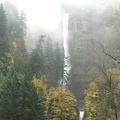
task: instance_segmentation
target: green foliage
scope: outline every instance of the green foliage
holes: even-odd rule
[[[22,120],[21,115],[22,108],[21,104],[22,100],[22,95],[20,94],[22,94],[20,90],[21,84],[21,79],[18,79],[14,70],[13,68],[9,73],[8,76],[4,82],[1,88],[0,97],[0,118],[3,120],[7,120],[11,119],[14,120],[19,119],[17,120]]]
[[[6,14],[4,10],[2,3],[0,6],[0,38],[4,38],[6,34],[7,27],[7,23]]]
[[[55,50],[55,75],[56,85],[58,82],[58,80],[63,79],[64,69],[64,53],[63,52],[65,51],[60,51],[59,45],[57,42]]]
[[[0,77],[0,91],[1,89],[1,88],[6,78],[2,75]]]
[[[52,120],[64,120],[62,119],[69,120],[75,120],[75,119],[77,115],[76,99],[75,98],[72,93],[68,90],[64,88],[53,88],[55,87],[49,88],[47,78],[46,80],[45,76],[43,76],[39,79],[38,79],[34,77],[33,81],[32,81],[34,84],[36,88],[37,93],[39,98],[39,110],[37,111],[41,111],[39,115],[40,115],[40,120],[44,119],[47,120],[45,119]]]
[[[20,38],[23,40],[24,40],[24,36],[26,35],[26,27],[27,29],[26,22],[26,16],[24,12],[25,11],[21,11],[19,17],[18,24],[18,28],[16,36],[17,34],[17,36],[15,37]]]
[[[77,115],[77,106],[76,99],[70,91],[65,88],[61,88],[57,87],[59,88],[51,88],[49,91],[47,98],[47,103],[46,101],[47,105],[46,104],[47,108],[48,114],[48,119],[53,120],[75,120]]]
[[[9,65],[10,67],[10,61],[11,57],[9,53],[10,53],[9,40],[8,42],[9,38],[8,40],[7,29],[7,23],[6,14],[4,10],[2,3],[0,6],[0,74],[2,74],[6,75],[7,70],[8,70]]]
[[[47,118],[46,109],[47,105],[46,107],[46,101],[48,89],[48,85],[47,80],[45,77],[46,76],[41,76],[40,80],[39,78],[38,80],[35,76],[33,80],[34,81],[32,81],[35,86],[36,90],[36,92],[38,95],[39,100],[38,103],[38,112],[39,112],[38,116],[39,120],[46,120]]]
[[[38,105],[39,101],[38,96],[36,92],[36,88],[34,87],[33,83],[31,83],[32,78],[31,73],[30,73],[28,68],[26,67],[24,71],[24,79],[22,83],[21,90],[23,100],[22,103],[22,109],[23,119],[26,120],[38,120],[39,116],[39,103]]]
[[[26,49],[24,38],[26,34],[26,16],[24,12],[18,13],[18,10],[12,4],[6,3],[7,16],[6,20],[6,13],[1,3],[0,10],[0,119],[3,120],[44,120],[48,119],[48,114],[50,115],[50,119],[72,119],[76,118],[76,100],[70,91],[66,90],[66,95],[61,88],[53,88],[49,89],[49,84],[53,86],[57,86],[57,83],[60,78],[63,77],[64,71],[64,53],[60,49],[58,43],[57,44],[55,50],[50,37],[47,38],[46,45],[44,42],[44,36],[40,36],[39,40],[36,45],[35,49],[33,49],[29,57],[29,64],[28,61],[28,55]],[[59,97],[59,105],[57,102],[53,105],[53,99],[57,100]],[[60,107],[62,111],[57,117],[58,109]],[[59,94],[66,98],[63,98],[54,94]],[[41,75],[45,74],[49,81],[45,77]],[[33,79],[34,74],[37,77]],[[60,105],[60,101],[64,103]],[[69,112],[72,112],[70,117]],[[8,11],[10,7],[10,12]],[[56,104],[58,108],[55,107]],[[53,94],[50,92],[53,91]],[[51,109],[51,105],[53,106]],[[55,112],[55,116],[53,115]],[[32,79],[34,80],[31,82]],[[8,20],[8,25],[7,23]]]
[[[3,79],[4,80],[4,81],[1,81],[2,80],[2,78],[0,80],[2,84],[0,91],[0,118],[3,120],[10,120],[8,119],[17,120],[40,120],[39,117],[40,112],[39,111],[39,101],[38,96],[36,92],[36,88],[34,86],[31,82],[31,78],[32,80],[30,73],[29,73],[27,68],[25,69],[24,70],[24,74],[16,73],[16,72],[13,67],[8,74],[8,75],[6,79]]]
[[[116,69],[110,69],[106,71],[108,72],[104,72],[103,77],[99,78],[95,81],[91,83],[88,89],[85,93],[86,94],[85,103],[86,101],[85,107],[86,105],[86,110],[87,120],[95,120],[100,119],[98,120],[109,119],[118,119],[118,113],[120,109],[120,88],[120,71]]]
[[[55,56],[53,49],[52,41],[50,37],[49,36],[46,40],[46,42],[44,46],[44,59],[45,57],[44,62],[44,73],[46,77],[49,81],[50,84],[53,85],[55,84],[55,75],[54,70],[55,72],[55,65],[54,67],[55,61],[54,63],[55,58],[54,54]]]
[[[11,24],[9,18],[10,20],[9,16],[8,19],[9,23],[7,26],[7,21],[5,12],[3,8],[3,6],[1,3],[0,10],[0,33],[1,31],[0,40],[0,57],[1,55],[0,60],[0,73],[6,75],[6,73],[12,62],[12,65],[14,62],[14,67],[16,70],[16,72],[21,72],[23,69],[24,65],[27,60],[27,53],[25,45],[24,36],[26,32],[25,14],[22,11],[20,16],[18,16],[18,12],[16,12],[18,17],[16,17],[16,20],[11,27],[11,25],[8,25]],[[15,46],[16,43],[16,47],[14,49],[13,42]],[[13,5],[12,8],[14,8]]]
[[[25,43],[24,37],[26,33],[26,17],[24,13],[25,12],[21,12],[20,17],[19,15],[17,19],[18,23],[17,24],[15,23],[16,24],[16,28],[12,28],[15,30],[13,34],[11,30],[12,35],[11,33],[10,35],[12,40],[11,41],[11,53],[14,59],[14,67],[17,73],[18,72],[22,72],[24,68],[24,66],[27,62],[28,56],[26,48]]]
[[[39,40],[36,45],[35,49],[33,49],[30,55],[29,61],[29,65],[33,75],[34,77],[34,74],[37,78],[41,78],[40,77],[42,74],[44,70],[44,61],[43,46],[43,40],[44,40],[42,36],[41,36]]]
[[[44,52],[45,56],[44,67],[44,73],[47,78],[48,79],[50,84],[53,86],[57,86],[58,82],[58,80],[62,78],[63,74],[64,65],[63,60],[64,62],[64,56],[62,54],[62,49],[61,51],[59,47],[60,47],[58,43],[57,43],[55,48],[53,47],[51,38],[49,36],[46,40],[46,44],[44,45],[45,49]]]
[[[8,26],[7,32],[9,37],[8,38],[10,51],[10,56],[11,54],[12,59],[14,62],[14,67],[15,71],[20,73],[22,72],[24,68],[24,64],[26,64],[28,55],[27,54],[26,45],[25,47],[25,42],[24,38],[26,33],[26,16],[24,12],[22,10],[19,14],[18,10],[12,3],[8,2],[4,4],[6,11],[8,20],[8,24],[7,28]]]

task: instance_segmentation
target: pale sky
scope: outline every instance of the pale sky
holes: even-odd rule
[[[28,22],[28,24],[33,24],[35,27],[36,25],[49,30],[55,29],[55,27],[59,24],[60,18],[59,19],[60,15],[60,5],[58,1],[56,0],[16,0],[18,5],[20,9],[24,9],[26,14],[27,14]]]
[[[0,2],[3,1],[3,2],[6,1],[10,1],[14,2],[18,5],[19,9],[23,9],[25,12],[27,16],[27,23],[30,24],[34,25],[35,26],[40,26],[41,28],[45,28],[49,30],[54,30],[56,28],[60,21],[60,5],[62,2],[66,2],[66,3],[68,2],[74,4],[79,4],[81,8],[82,7],[86,7],[90,5],[97,5],[95,6],[109,4],[111,3],[112,4],[117,1],[120,1],[120,0],[0,0]]]

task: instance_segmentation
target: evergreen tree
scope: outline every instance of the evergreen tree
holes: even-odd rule
[[[36,45],[35,49],[32,50],[29,61],[30,68],[32,72],[33,76],[35,75],[38,79],[40,76],[41,76],[44,71],[44,60],[43,47],[43,43],[44,39],[43,38],[45,37],[41,36],[40,37],[40,38]]]
[[[55,74],[56,86],[58,82],[58,80],[63,79],[64,69],[64,53],[60,51],[58,42],[56,45],[55,54]]]
[[[4,81],[1,87],[0,94],[0,116],[1,120],[20,120],[38,120],[38,119],[40,116],[39,106],[39,102],[40,102],[37,94],[36,89],[31,81],[32,80],[31,73],[30,73],[28,68],[25,68],[24,71],[24,75],[16,72],[14,68],[12,67],[7,77]]]
[[[27,51],[26,49],[24,37],[26,33],[26,17],[24,13],[25,12],[21,12],[20,16],[19,16],[17,25],[16,32],[12,35],[14,39],[12,42],[12,46],[14,44],[16,44],[16,48],[14,49],[14,47],[11,47],[15,50],[11,50],[14,51],[13,55],[14,57],[14,62],[15,60],[14,65],[14,66],[17,72],[22,72],[24,68],[25,63],[26,65],[28,54],[27,56]]]
[[[47,120],[47,106],[48,108],[47,103],[47,99],[48,95],[47,97],[48,93],[48,82],[45,76],[42,75],[41,78],[37,79],[38,78],[34,77],[33,81],[32,81],[35,86],[37,94],[38,94],[39,101],[38,108],[39,108],[38,111],[39,115],[38,113],[38,120]]]
[[[6,34],[7,24],[6,14],[4,10],[2,3],[0,6],[0,38],[4,38]]]
[[[26,35],[26,27],[27,29],[26,22],[26,13],[25,15],[24,11],[21,11],[19,16],[18,27],[19,25],[17,32],[16,37],[21,39],[24,40],[24,36]]]
[[[24,12],[22,12],[19,14],[18,10],[15,6],[8,2],[4,4],[7,12],[7,17],[8,19],[6,21],[6,15],[2,5],[1,3],[0,16],[0,49],[0,56],[4,56],[5,57],[1,57],[0,66],[1,67],[0,71],[7,71],[7,67],[8,67],[11,61],[12,60],[14,64],[14,68],[16,72],[22,72],[24,68],[24,65],[27,61],[27,51],[26,49],[24,37],[26,33],[26,16]],[[7,26],[7,22],[8,20],[8,24]]]
[[[16,35],[14,34],[16,34],[19,27],[18,28],[19,18],[19,14],[18,9],[15,5],[8,1],[4,3],[4,7],[7,14],[8,29],[8,31],[12,38],[10,38],[14,40],[14,38]]]
[[[22,120],[21,114],[22,108],[21,104],[22,100],[22,94],[20,90],[21,86],[21,80],[19,79],[18,78],[13,68],[12,68],[8,75],[8,76],[4,82],[1,88],[0,97],[0,118],[3,120]]]
[[[31,72],[30,72],[28,67],[26,67],[24,71],[24,82],[23,80],[21,88],[22,90],[22,96],[23,100],[22,101],[22,108],[23,120],[38,120],[39,116],[39,103],[38,105],[39,101],[38,96],[36,90],[36,89],[31,81],[32,79]]]
[[[44,55],[45,53],[45,61],[44,65],[45,63],[45,68],[44,73],[47,78],[52,85],[55,84],[55,76],[54,78],[55,75],[55,71],[54,73],[55,69],[54,65],[55,63],[54,64],[55,58],[53,49],[52,42],[52,41],[50,37],[48,37],[46,41]]]
[[[7,33],[7,21],[6,14],[4,10],[2,3],[0,6],[0,74],[4,74],[5,75],[7,70],[10,63],[10,59],[9,48],[9,43]]]

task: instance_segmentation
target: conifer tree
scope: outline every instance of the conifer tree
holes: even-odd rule
[[[21,12],[19,17],[18,15],[18,22],[16,26],[17,26],[15,34],[13,35],[14,39],[13,43],[16,44],[16,49],[14,51],[14,56],[13,54],[14,58],[14,62],[15,60],[14,66],[17,72],[22,72],[24,68],[25,63],[26,65],[28,55],[27,54],[26,45],[25,47],[25,42],[24,38],[26,33],[26,16],[24,12],[22,12]]]
[[[40,36],[39,40],[36,45],[35,49],[32,50],[29,61],[29,65],[33,75],[34,77],[34,75],[38,78],[40,78],[41,74],[42,75],[44,71],[44,60],[43,47],[43,43],[44,39],[43,38],[45,37],[41,36]]]
[[[2,3],[0,6],[0,74],[6,74],[6,72],[10,63],[10,59],[9,48],[9,43],[7,33],[7,21],[6,14],[4,10]]]
[[[55,72],[55,66],[54,68],[55,62],[54,64],[55,58],[52,44],[52,41],[50,37],[49,36],[46,40],[45,49],[44,53],[45,55],[45,61],[44,65],[45,63],[44,68],[45,66],[44,70],[45,68],[44,73],[46,77],[52,85],[55,84],[55,76],[54,78],[55,74],[54,70]]]
[[[64,54],[63,56],[62,51],[60,51],[59,45],[57,42],[55,50],[55,74],[56,86],[58,82],[58,80],[59,80],[63,78],[64,70]]]
[[[21,114],[22,108],[21,104],[22,100],[22,94],[20,90],[21,86],[21,79],[18,79],[18,78],[14,70],[14,68],[12,68],[8,74],[8,76],[4,82],[1,88],[0,95],[0,116],[1,120],[22,120]]]
[[[39,116],[39,103],[38,105],[39,101],[38,96],[36,90],[36,89],[31,81],[32,79],[31,72],[30,72],[28,67],[26,66],[24,70],[24,82],[23,80],[21,88],[22,92],[22,99],[23,97],[22,102],[22,108],[23,120],[38,120]]]
[[[4,38],[6,34],[7,24],[6,14],[4,8],[3,9],[3,4],[1,2],[0,9],[0,38]]]
[[[38,120],[47,120],[47,107],[49,107],[45,105],[47,105],[47,101],[48,89],[48,82],[45,76],[42,75],[41,78],[37,79],[38,78],[34,77],[33,81],[32,81],[35,86],[37,94],[38,94],[39,101],[38,108],[38,114],[39,112],[38,116]]]
[[[32,80],[31,73],[30,74],[28,67],[24,68],[24,74],[19,74],[15,71],[14,67],[12,67],[6,78],[3,83],[0,90],[0,116],[1,120],[34,120],[38,120],[38,119],[40,116],[39,106],[39,102],[40,102],[37,94],[36,89],[31,81]]]
[[[19,39],[20,37],[23,41],[24,39],[25,34],[26,36],[26,27],[27,29],[26,22],[26,13],[25,15],[24,11],[21,11],[19,16],[18,27],[19,25],[17,33]]]

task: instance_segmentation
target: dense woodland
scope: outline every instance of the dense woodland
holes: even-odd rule
[[[105,6],[101,8],[100,6],[92,6],[84,9],[84,8],[77,5],[67,4],[62,4],[61,6],[62,12],[65,12],[69,14],[69,46],[71,65],[70,78],[69,82],[66,87],[60,86],[59,81],[63,79],[65,74],[65,67],[64,63],[66,58],[64,56],[64,49],[59,40],[59,38],[55,40],[59,42],[52,42],[54,41],[50,34],[43,35],[39,34],[34,47],[30,50],[27,50],[26,40],[28,44],[31,40],[31,36],[27,35],[27,38],[25,37],[27,33],[27,24],[26,15],[24,11],[20,11],[11,3],[8,2],[0,5],[0,120],[78,120],[79,113],[79,109],[85,110],[85,120],[120,120],[120,110],[120,39],[120,5]]]
[[[77,102],[75,97],[69,89],[61,88],[63,87],[58,86],[58,81],[63,78],[64,70],[64,50],[60,48],[59,43],[56,43],[56,46],[54,47],[51,45],[53,44],[51,38],[48,36],[40,35],[38,40],[37,40],[35,48],[32,49],[31,52],[27,52],[25,44],[25,38],[27,25],[26,20],[26,16],[23,11],[19,12],[16,7],[9,3],[6,3],[5,6],[12,11],[12,14],[4,8],[3,4],[0,5],[0,120],[54,120],[61,119],[72,120],[77,118]]]

